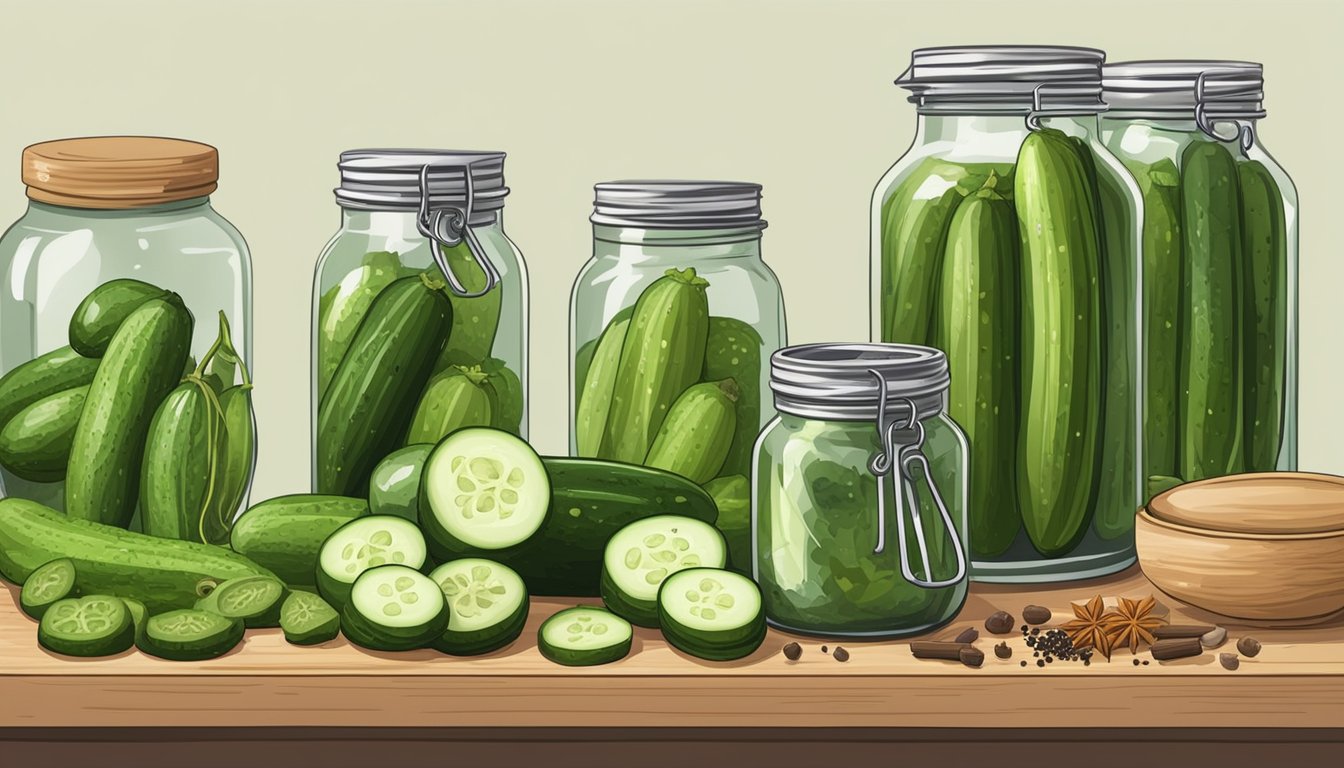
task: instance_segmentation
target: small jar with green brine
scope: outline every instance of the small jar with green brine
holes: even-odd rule
[[[312,353],[314,492],[351,496],[366,496],[372,470],[386,455],[406,445],[432,443],[461,427],[492,427],[526,437],[527,276],[520,252],[504,232],[504,152],[363,148],[342,153],[339,163],[341,182],[335,193],[343,223],[318,260],[314,284]]]

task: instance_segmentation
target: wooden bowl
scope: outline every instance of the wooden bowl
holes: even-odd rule
[[[1344,478],[1318,474],[1285,472],[1235,475],[1186,484],[1159,495],[1137,514],[1135,531],[1138,559],[1145,576],[1162,591],[1190,605],[1231,618],[1247,621],[1306,625],[1322,621],[1344,609]]]

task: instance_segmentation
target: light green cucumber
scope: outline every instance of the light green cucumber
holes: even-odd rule
[[[748,656],[761,646],[766,636],[766,622],[760,590],[751,579],[738,573],[712,568],[691,568],[674,573],[665,580],[658,594],[659,625],[666,640],[675,648],[694,657],[712,661],[730,661]]]
[[[230,545],[233,550],[271,571],[286,584],[295,588],[312,588],[316,586],[317,565],[322,545],[330,535],[350,521],[370,514],[369,504],[362,498],[301,494],[270,498],[251,507],[237,521],[230,533]]]
[[[724,568],[727,556],[726,543],[721,533],[711,525],[694,519],[671,515],[659,515],[630,523],[610,538],[604,553],[600,589],[605,607],[634,624],[649,627],[658,627],[657,594],[663,580],[677,571],[697,567]]]
[[[20,411],[0,428],[0,466],[21,478],[37,482],[54,482],[65,476],[74,435],[87,397],[88,389],[86,385],[56,393],[36,401]]]
[[[166,297],[169,293],[163,289],[145,282],[133,279],[114,279],[100,285],[81,301],[70,319],[69,330],[69,339],[72,349],[87,357],[96,358],[103,356],[116,331],[132,312],[147,301]]]
[[[558,612],[544,621],[538,632],[538,648],[543,657],[558,664],[569,666],[593,666],[615,662],[626,657],[632,648],[633,629],[630,623],[609,611],[597,607],[578,606]]]
[[[58,601],[78,595],[76,570],[73,561],[67,558],[62,558],[42,565],[32,572],[24,583],[20,592],[19,604],[22,611],[31,618],[40,619],[50,606]]]
[[[489,358],[481,364],[482,371],[488,375],[484,385],[491,398],[492,426],[520,436],[525,412],[525,394],[523,385],[518,373],[501,359]]]
[[[389,651],[406,651],[429,646],[441,637],[449,625],[451,614],[446,596],[439,584],[414,568],[401,565],[390,564],[371,568],[361,573],[352,586],[348,601],[344,603],[341,613],[342,630],[348,640],[357,645],[374,650]]]
[[[225,617],[241,619],[248,628],[263,628],[279,626],[281,608],[288,591],[283,583],[271,576],[246,576],[227,580],[221,583],[195,604],[195,608],[210,611]]]
[[[324,540],[321,546],[316,567],[316,578],[319,595],[335,607],[343,606],[349,599],[351,587],[360,574],[369,569],[388,564],[396,564],[419,570],[424,568],[427,561],[426,539],[415,525],[401,518],[388,516],[362,516],[343,525]]]
[[[224,448],[225,426],[218,398],[209,384],[197,375],[191,375],[165,398],[154,415],[145,448],[140,487],[140,511],[143,530],[149,535],[176,539],[217,543],[227,537],[227,529],[222,529],[206,515],[214,494],[220,491],[216,465]]]
[[[479,366],[466,367],[451,366],[430,379],[421,395],[407,434],[405,444],[436,443],[448,434],[464,427],[493,426],[491,395],[485,384],[488,377]]]
[[[244,637],[245,625],[241,619],[226,617],[214,612],[200,609],[179,609],[149,616],[144,632],[137,642],[137,647],[147,654],[172,661],[198,661],[219,657],[237,647]]]
[[[345,275],[338,284],[327,290],[320,300],[317,334],[318,372],[318,396],[320,401],[364,318],[379,294],[401,276],[401,263],[398,253],[380,251],[367,254],[362,264]]]
[[[583,385],[579,388],[575,428],[578,456],[592,458],[601,454],[622,350],[629,325],[629,319],[612,322],[600,336],[595,351],[587,368]]]
[[[90,595],[82,597],[62,599],[52,604],[42,617],[38,628],[38,641],[42,647],[63,655],[79,657],[97,657],[114,655],[128,650],[134,642],[136,633],[132,616],[125,603],[117,597],[108,595]]]
[[[728,564],[733,570],[750,575],[754,566],[754,559],[751,549],[752,530],[751,525],[751,491],[749,479],[741,474],[716,478],[705,484],[704,488],[712,497],[718,510],[718,516],[715,526],[724,536],[728,551]]]
[[[735,403],[740,391],[732,378],[720,381],[704,382],[690,386],[673,403],[657,434],[643,464],[679,474],[697,483],[706,483],[720,473],[736,432],[736,416]]]
[[[1244,385],[1246,471],[1276,471],[1283,440],[1286,379],[1287,317],[1287,226],[1282,192],[1268,169],[1260,161],[1249,160],[1237,164],[1240,190],[1244,276]]]
[[[503,286],[498,284],[481,296],[468,298],[456,295],[449,286],[444,289],[453,308],[453,322],[449,337],[440,354],[436,370],[443,370],[450,366],[466,366],[479,365],[491,355],[499,324],[503,292]],[[485,287],[487,277],[475,260],[466,239],[452,247],[440,247],[449,268],[468,292],[476,292]]]
[[[407,445],[391,453],[377,465],[371,476],[368,498],[369,509],[373,514],[398,516],[416,522],[419,517],[419,501],[421,477],[424,463],[434,447],[433,443]]]
[[[302,591],[294,591],[289,594],[282,606],[279,620],[286,642],[297,645],[316,645],[335,639],[339,633],[340,627],[339,613],[318,595]]]
[[[734,405],[736,414],[733,438],[723,465],[722,474],[750,475],[754,444],[762,426],[761,399],[761,379],[764,349],[764,343],[756,329],[746,322],[729,317],[710,317],[703,378],[706,382],[732,378],[736,382],[738,391]]]
[[[16,367],[0,378],[0,428],[6,424],[21,411],[40,400],[62,392],[91,384],[99,365],[99,360],[84,357],[69,347],[61,347]]]
[[[477,558],[463,558],[443,564],[430,573],[430,578],[440,585],[451,609],[451,619],[443,634],[432,644],[438,651],[455,655],[476,655],[488,653],[509,645],[522,633],[529,611],[528,591],[523,581],[511,568],[490,560]]]

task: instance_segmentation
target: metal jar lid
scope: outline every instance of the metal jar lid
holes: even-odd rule
[[[1107,108],[1101,97],[1101,76],[1105,53],[1098,49],[1062,46],[959,46],[914,49],[909,67],[895,82],[911,92],[910,101],[916,104],[921,114],[991,114],[1053,116],[1098,114]]]
[[[688,180],[621,180],[595,184],[594,211],[590,220],[597,225],[650,229],[704,230],[715,229],[764,229],[767,223],[761,218],[761,185],[747,182]]]
[[[855,343],[851,344],[817,344],[786,347],[772,354],[770,383],[777,410],[805,418],[825,420],[866,421],[877,419],[883,410],[897,418],[909,418],[911,403],[919,417],[939,412],[950,381],[948,363],[944,353],[934,348],[903,344]]]
[[[1215,60],[1154,60],[1106,64],[1103,70],[1103,92],[1113,117],[1189,119],[1202,115],[1211,120],[1259,119],[1265,116],[1263,105],[1263,69],[1261,64],[1252,62]]]
[[[431,209],[449,206],[460,207],[467,199],[469,177],[474,225],[487,222],[492,212],[502,208],[510,189],[505,185],[503,169],[505,153],[493,151],[440,150],[426,149],[357,149],[342,152],[338,165],[342,182],[335,192],[338,204],[345,208],[361,210],[416,210],[426,201]]]

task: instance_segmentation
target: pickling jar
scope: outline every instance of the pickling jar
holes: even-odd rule
[[[1033,582],[1089,578],[1122,570],[1134,561],[1133,523],[1141,492],[1139,303],[1141,207],[1132,177],[1100,141],[1102,51],[1084,48],[1041,46],[919,48],[897,83],[909,91],[918,114],[914,142],[878,183],[871,204],[872,289],[876,338],[886,342],[922,344],[945,350],[951,371],[948,413],[964,430],[972,453],[968,512],[973,580]]]
[[[818,344],[781,349],[771,357],[771,385],[778,414],[762,432],[755,447],[752,501],[754,576],[761,588],[768,623],[785,631],[828,637],[882,638],[919,634],[949,622],[960,611],[968,590],[968,448],[964,435],[945,411],[950,376],[945,355],[936,349],[909,344]]]
[[[1260,142],[1260,120],[1264,118],[1262,65],[1253,62],[1172,60],[1117,63],[1104,67],[1104,97],[1111,107],[1103,123],[1106,144],[1135,176],[1144,200],[1144,349],[1148,374],[1145,416],[1145,474],[1165,486],[1167,477],[1191,481],[1233,473],[1297,469],[1297,315],[1298,197],[1292,180]]]
[[[386,455],[407,444],[432,443],[458,427],[491,426],[527,436],[527,277],[521,253],[504,231],[503,211],[506,195],[503,152],[407,149],[362,149],[343,152],[338,163],[341,180],[335,193],[342,224],[319,258],[314,279],[312,357],[314,492],[365,496],[372,471]]]

